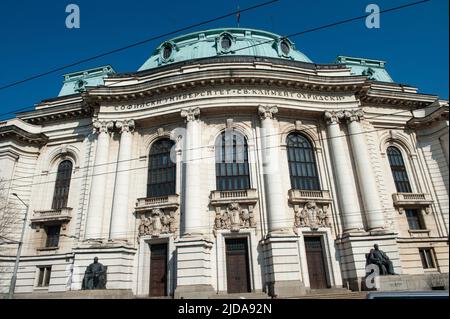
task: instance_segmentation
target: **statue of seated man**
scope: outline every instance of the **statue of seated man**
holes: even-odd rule
[[[87,267],[84,277],[82,286],[82,290],[107,289],[106,288],[106,279],[107,267],[102,264],[98,262],[98,257],[94,257],[94,262]]]
[[[374,264],[378,266],[380,275],[397,275],[394,271],[393,264],[391,260],[389,258],[383,251],[378,248],[380,247],[376,244],[375,243],[374,247],[367,256],[367,265],[372,264]]]

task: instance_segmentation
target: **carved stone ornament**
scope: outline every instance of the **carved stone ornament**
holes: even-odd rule
[[[300,209],[300,207],[296,207],[295,212],[295,220],[294,225],[296,228],[305,227],[309,227],[313,230],[316,230],[321,227],[331,227],[327,210],[328,210],[328,206],[324,206],[321,208],[318,207],[315,202],[309,202],[304,205],[304,207]]]
[[[258,110],[261,120],[269,119],[273,119],[275,114],[279,113],[278,112],[278,110],[277,106],[259,105]]]
[[[158,237],[162,234],[166,234],[175,233],[177,230],[177,222],[175,213],[173,210],[169,212],[165,212],[161,209],[157,208],[148,213],[143,214],[140,216],[141,222],[139,228],[139,236],[147,236]]]
[[[333,124],[338,124],[344,117],[344,112],[342,111],[326,111],[324,114],[324,118],[326,122],[328,125]]]
[[[111,121],[97,121],[99,120],[93,122],[93,124],[94,132],[99,133],[107,133],[113,130],[114,126],[114,123]]]
[[[256,223],[252,207],[249,207],[249,209],[242,209],[239,203],[234,202],[229,204],[226,211],[222,211],[218,206],[216,210],[215,225],[215,230],[225,230],[238,231],[243,228],[251,228],[256,227]]]
[[[134,120],[125,120],[121,121],[117,121],[115,125],[117,126],[115,127],[121,131],[121,133],[126,132],[131,132],[133,131],[135,127],[135,123]]]
[[[191,122],[196,120],[199,118],[200,114],[200,108],[197,107],[193,108],[185,109],[181,110],[181,117],[186,118],[186,120],[187,122]]]
[[[348,122],[361,121],[364,117],[364,111],[362,110],[347,110],[345,111],[344,112],[345,117],[347,121]]]

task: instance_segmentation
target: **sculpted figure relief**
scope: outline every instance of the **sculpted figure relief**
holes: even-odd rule
[[[161,209],[157,208],[152,210],[148,217],[145,213],[140,216],[141,222],[139,228],[139,236],[143,236],[150,235],[154,237],[157,237],[165,233],[173,233],[177,231],[176,223],[175,212],[171,210],[168,214]]]
[[[215,229],[229,229],[233,231],[238,231],[242,228],[249,228],[256,227],[256,223],[252,209],[242,209],[239,203],[231,203],[227,206],[226,211],[219,210],[216,211],[215,224]]]
[[[295,212],[295,227],[311,227],[312,229],[316,229],[320,227],[330,227],[330,223],[328,214],[327,209],[327,205],[320,209],[315,202],[307,202],[301,211],[299,208]]]

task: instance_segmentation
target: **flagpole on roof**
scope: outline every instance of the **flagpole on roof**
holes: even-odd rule
[[[240,16],[241,18],[240,8],[238,4],[237,8],[238,12],[237,13],[237,25],[239,29],[240,26]]]

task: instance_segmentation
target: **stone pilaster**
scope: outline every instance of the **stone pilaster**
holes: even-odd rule
[[[357,173],[357,178],[361,193],[364,206],[364,210],[369,230],[379,230],[383,229],[385,224],[382,203],[378,192],[376,180],[371,164],[371,160],[369,155],[363,129],[360,122],[364,117],[364,112],[361,110],[353,110],[349,111],[345,111],[344,114],[348,127],[348,131],[355,165]]]
[[[355,203],[358,202],[358,196],[351,172],[351,164],[346,157],[344,143],[346,143],[345,135],[341,130],[339,124],[342,119],[344,119],[344,112],[340,111],[327,111],[324,116],[327,126],[327,133],[329,140],[334,171],[337,183],[337,193],[341,212],[343,219],[343,226],[344,232],[360,231],[364,230],[361,212],[355,212]]]
[[[98,121],[93,122],[94,132],[98,134],[97,138],[97,142],[91,187],[87,217],[85,235],[85,239],[103,239],[107,234],[103,233],[103,223],[104,203],[107,174],[107,168],[109,149],[110,136],[109,133],[114,127],[114,122]]]
[[[127,120],[123,121],[117,121],[115,125],[117,129],[119,129],[121,134],[117,167],[114,191],[110,233],[110,239],[115,240],[125,239],[128,238],[128,223],[130,211],[128,211],[129,195],[129,186],[131,162],[132,142],[132,131],[134,130],[135,124],[133,120]]]

